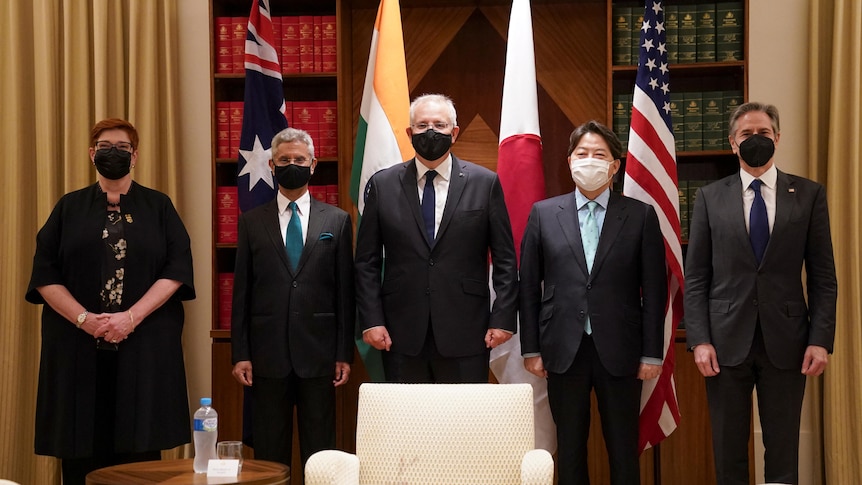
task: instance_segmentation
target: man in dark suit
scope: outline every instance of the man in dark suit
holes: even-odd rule
[[[275,135],[272,144],[270,166],[279,184],[277,199],[242,214],[239,220],[231,328],[233,375],[242,384],[251,388],[255,458],[291,464],[293,411],[296,406],[301,456],[303,465],[314,452],[335,447],[335,388],[347,382],[353,357],[355,309],[352,249],[352,226],[349,214],[338,208],[318,201],[309,195],[308,182],[316,166],[313,141],[305,131],[288,128]]]
[[[718,485],[749,484],[748,446],[753,388],[757,389],[765,452],[765,481],[798,484],[799,427],[806,376],[822,374],[834,341],[837,289],[825,188],[810,180],[784,173],[776,169],[772,155],[780,137],[778,111],[774,106],[748,102],[737,109],[730,118],[729,139],[740,165],[740,172],[701,188],[695,201],[686,260],[685,316],[687,343],[706,382]],[[806,284],[800,279],[804,263]]]
[[[652,206],[610,191],[613,177],[619,169],[622,147],[615,133],[593,120],[575,128],[570,138],[568,161],[577,190],[533,204],[522,243],[520,273],[520,319],[521,345],[526,369],[539,377],[547,377],[550,407],[557,427],[559,484],[589,484],[587,453],[590,418],[590,392],[595,389],[609,458],[612,485],[639,484],[638,423],[642,380],[660,376],[663,356],[663,322],[667,293],[665,251],[657,216]]]
[[[364,341],[382,352],[386,380],[396,382],[488,382],[489,349],[507,341],[516,330],[517,276],[513,237],[500,183],[495,173],[451,155],[449,149],[459,133],[454,105],[450,99],[441,95],[423,95],[412,102],[410,109],[410,127],[406,128],[416,152],[414,159],[378,172],[370,179],[366,189],[365,208],[357,236],[356,265],[358,311]],[[493,268],[493,285],[496,297],[490,312],[489,253]]]

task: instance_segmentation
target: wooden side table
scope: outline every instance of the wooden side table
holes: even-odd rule
[[[289,479],[289,467],[282,464],[268,461],[247,459],[243,461],[242,470],[237,477],[223,478],[209,478],[204,474],[193,473],[193,459],[183,459],[181,460],[164,460],[130,463],[103,468],[89,473],[86,478],[86,485],[142,485],[155,484],[188,485],[242,484],[249,485],[274,485],[287,484]]]

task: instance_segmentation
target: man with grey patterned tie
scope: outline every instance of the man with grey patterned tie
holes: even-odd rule
[[[749,484],[748,446],[753,388],[757,390],[765,453],[765,481],[772,483],[798,483],[798,457],[800,420],[806,376],[819,376],[825,369],[834,342],[837,288],[825,188],[813,181],[781,172],[775,166],[773,156],[780,137],[778,110],[772,105],[752,102],[741,105],[730,117],[729,141],[739,160],[739,172],[700,189],[695,201],[686,260],[685,317],[688,344],[700,372],[705,376],[718,485]],[[804,264],[806,275],[804,286],[801,276]]]
[[[639,484],[638,423],[642,380],[659,377],[662,366],[665,304],[667,297],[665,251],[657,216],[652,206],[610,191],[614,175],[620,169],[621,145],[613,131],[592,120],[576,128],[570,138],[568,162],[577,190],[533,204],[522,243],[520,274],[520,335],[525,368],[537,376],[547,377],[550,407],[557,427],[559,485],[589,485],[587,452],[590,418],[590,392],[595,390],[611,467],[612,485]]]
[[[231,328],[233,373],[238,382],[251,388],[252,422],[255,458],[291,464],[294,408],[297,412],[300,451],[303,465],[314,452],[335,447],[335,388],[347,382],[354,353],[353,338],[355,315],[352,245],[352,224],[348,214],[337,207],[318,201],[309,195],[308,183],[317,165],[312,138],[303,130],[288,128],[275,135],[272,142],[270,167],[280,189],[275,199],[242,214],[239,220]]]

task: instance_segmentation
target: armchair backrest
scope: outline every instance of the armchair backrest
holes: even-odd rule
[[[522,457],[534,447],[534,414],[532,388],[529,384],[381,384],[365,383],[360,387],[357,420],[356,451],[360,465],[360,483],[380,485],[425,484],[452,484],[487,485],[519,484]]]

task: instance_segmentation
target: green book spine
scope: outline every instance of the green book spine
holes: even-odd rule
[[[729,120],[734,111],[744,102],[742,91],[736,90],[731,91],[723,91],[723,114],[722,130],[724,134],[723,141],[723,149],[727,150],[731,150],[729,139]]]
[[[666,37],[668,57],[668,61],[670,64],[674,64],[678,63],[678,40],[679,30],[678,7],[674,5],[675,6],[665,6],[665,19]]]
[[[703,116],[702,101],[702,93],[698,92],[688,92],[684,94],[684,112],[685,134],[685,151],[700,151],[703,149],[702,136],[702,120]]]
[[[722,62],[735,61],[739,61],[743,60],[744,12],[743,2],[722,2],[716,4],[716,60]]]
[[[675,140],[675,151],[680,152],[685,150],[684,139],[685,141],[684,116],[683,106],[684,104],[684,94],[677,92],[671,92],[670,97],[670,109],[672,124],[672,128]]]
[[[628,7],[614,6],[612,11],[614,19],[613,32],[613,44],[612,53],[614,65],[631,65],[631,14],[632,8]]]
[[[682,241],[687,241],[689,233],[689,215],[688,192],[688,180],[679,180],[678,183],[679,205],[680,219],[680,236]]]
[[[639,61],[640,50],[641,42],[640,43],[641,30],[644,20],[643,8],[632,7],[632,14],[631,37],[631,65],[637,65]]]
[[[679,25],[678,32],[678,63],[695,63],[697,59],[697,5],[679,5],[678,10]]]
[[[723,128],[723,121],[725,118],[723,108],[723,91],[711,91],[703,93],[702,106],[703,104],[702,133],[703,150],[710,151],[722,150],[725,130]]]
[[[711,181],[703,180],[689,180],[687,190],[688,210],[689,228],[690,225],[696,201],[697,196],[697,192],[699,188],[709,183]],[[690,235],[690,229],[687,234]]]
[[[616,133],[622,144],[623,148],[623,155],[627,150],[627,145],[629,133],[631,109],[631,94],[615,94],[613,97],[613,119],[612,130]]]
[[[705,3],[696,5],[697,13],[697,23],[696,27],[697,37],[697,62],[715,62],[716,58],[716,25],[715,21],[716,9],[715,3]]]

